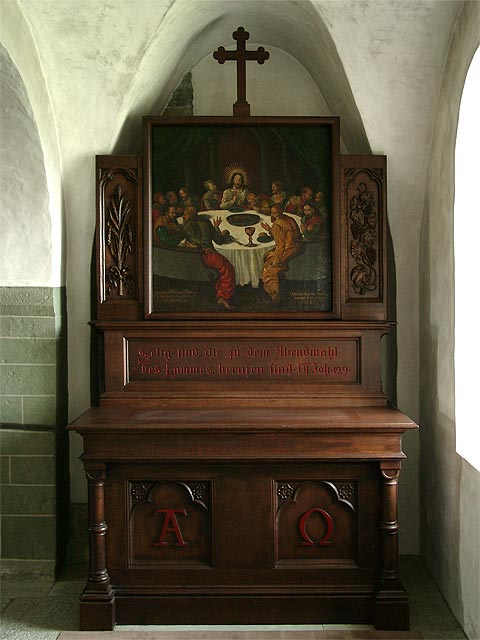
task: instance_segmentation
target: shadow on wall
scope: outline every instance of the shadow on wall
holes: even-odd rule
[[[453,420],[441,412],[438,390],[438,357],[439,327],[430,323],[432,294],[428,268],[431,263],[431,250],[429,233],[431,212],[427,193],[422,222],[421,237],[420,292],[419,316],[424,338],[420,340],[420,456],[419,473],[420,495],[420,552],[427,566],[442,589],[448,583],[450,605],[455,600],[454,612],[461,622],[463,618],[463,601],[460,577],[461,502],[460,497],[462,460],[455,452],[455,424]],[[440,575],[438,559],[444,556],[441,564]],[[446,540],[445,531],[450,536]]]
[[[388,335],[384,338],[387,342],[386,347],[386,361],[385,365],[386,371],[384,385],[384,392],[387,396],[389,402],[396,406],[397,404],[397,369],[398,361],[397,338],[397,328],[395,323]],[[387,271],[388,275],[387,290],[387,319],[392,322],[396,323],[397,319],[396,294],[396,268],[393,243],[390,228],[387,221],[387,254],[388,258]]]

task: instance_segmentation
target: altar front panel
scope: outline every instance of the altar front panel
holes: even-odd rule
[[[162,591],[184,587],[212,588],[217,587],[255,588],[288,587],[294,591],[299,584],[349,586],[362,586],[373,591],[379,573],[380,509],[380,474],[378,463],[353,463],[347,464],[326,463],[308,464],[196,464],[181,465],[155,464],[149,465],[111,464],[106,481],[106,521],[110,529],[125,532],[125,536],[107,536],[107,562],[112,585],[121,589],[140,584]]]

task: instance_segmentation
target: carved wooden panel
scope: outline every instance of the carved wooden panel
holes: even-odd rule
[[[315,566],[338,564],[356,566],[357,552],[357,517],[356,513],[357,495],[356,483],[351,481],[339,481],[313,480],[303,481],[277,480],[275,484],[276,504],[277,505],[275,534],[276,542],[276,565],[310,564]]]
[[[210,496],[211,492],[211,481],[197,481],[163,480],[161,481],[129,481],[127,485],[129,506],[129,567],[148,566],[154,567],[174,565],[181,567],[212,565],[211,522]]]
[[[186,394],[200,398],[208,391],[208,406],[226,401],[229,407],[233,398],[243,398],[249,407],[254,397],[273,398],[276,404],[293,397],[296,403],[314,398],[317,404],[321,399],[327,407],[334,397],[339,404],[354,406],[365,405],[386,405],[386,397],[381,388],[379,344],[382,336],[389,331],[389,324],[371,323],[364,326],[340,323],[323,326],[282,324],[270,325],[266,337],[264,325],[239,324],[235,326],[205,321],[201,323],[155,323],[147,333],[140,323],[129,323],[123,327],[112,323],[99,324],[105,336],[106,372],[104,399],[108,393],[142,397],[142,406],[155,403],[154,397],[170,398],[184,407]]]
[[[342,315],[343,319],[374,320],[386,320],[386,285],[387,281],[386,262],[386,160],[384,156],[341,156],[341,177],[343,181],[342,222],[342,272],[343,277],[342,296]]]
[[[142,236],[141,209],[141,159],[136,156],[98,156],[96,169],[97,193],[97,285],[98,319],[139,319],[143,277],[143,269],[141,257]]]
[[[278,341],[270,339],[258,340],[249,339],[223,340],[216,338],[206,340],[144,339],[128,339],[127,344],[127,382],[162,381],[198,381],[203,380],[218,381],[263,380],[279,381],[288,380],[327,384],[358,383],[360,378],[360,353],[358,337],[334,339],[330,338],[308,341],[296,339]]]

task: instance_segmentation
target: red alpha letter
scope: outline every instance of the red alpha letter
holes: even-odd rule
[[[302,546],[314,546],[314,542],[308,535],[306,531],[306,524],[309,517],[315,512],[320,513],[325,519],[327,525],[327,529],[325,534],[319,542],[319,546],[327,546],[332,544],[330,538],[333,531],[333,520],[329,513],[322,509],[318,508],[313,508],[304,513],[300,521],[299,526],[300,533],[304,540],[301,543]]]
[[[166,540],[167,533],[175,533],[176,539],[175,546],[180,547],[186,546],[188,543],[184,541],[175,513],[179,513],[185,516],[187,515],[186,510],[157,509],[154,514],[166,513],[160,536],[158,541],[154,543],[154,546],[168,546],[168,542]]]

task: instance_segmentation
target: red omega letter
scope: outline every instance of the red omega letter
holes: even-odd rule
[[[305,512],[300,520],[299,527],[300,533],[303,538],[301,545],[304,546],[314,546],[314,542],[308,535],[306,531],[306,523],[310,516],[315,512],[320,513],[325,519],[327,525],[327,529],[325,534],[319,542],[319,546],[328,546],[332,544],[330,539],[333,532],[333,520],[329,513],[322,509],[318,508],[313,508],[306,512]]]

